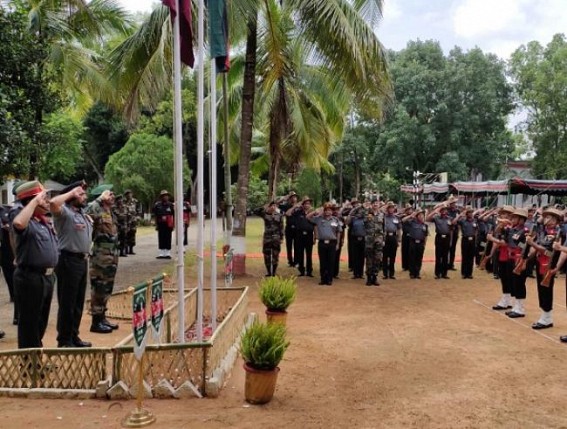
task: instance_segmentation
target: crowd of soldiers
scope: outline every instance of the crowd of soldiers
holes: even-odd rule
[[[119,256],[134,255],[137,223],[140,217],[140,205],[129,190],[124,191],[124,196],[114,195],[111,184],[96,188],[89,193],[92,201],[88,203],[87,184],[83,181],[74,183],[64,188],[55,196],[38,181],[17,182],[12,189],[16,200],[13,206],[3,206],[0,215],[2,221],[1,248],[1,266],[14,307],[13,324],[18,326],[18,348],[43,347],[42,341],[47,327],[53,292],[57,289],[58,310],[57,319],[57,347],[92,347],[91,343],[80,338],[79,334],[88,280],[91,286],[90,312],[92,319],[90,331],[96,333],[109,333],[118,328],[117,324],[110,322],[106,317],[108,299],[113,291]],[[4,332],[0,331],[0,339],[4,336]]]
[[[395,260],[398,246],[402,236],[402,220],[396,212],[396,205],[392,202],[386,203],[374,198],[362,203],[355,198],[341,206],[330,201],[317,209],[313,209],[311,198],[305,197],[300,201],[298,195],[293,192],[279,201],[274,201],[255,211],[264,220],[263,253],[268,277],[276,274],[282,240],[285,235],[288,266],[297,268],[300,276],[313,277],[312,250],[317,242],[320,261],[320,285],[331,285],[334,279],[338,279],[341,253],[347,236],[349,271],[353,271],[353,279],[363,279],[366,273],[366,286],[379,286],[378,276],[381,268],[385,279],[395,279]],[[407,223],[412,224],[420,219],[408,216]]]

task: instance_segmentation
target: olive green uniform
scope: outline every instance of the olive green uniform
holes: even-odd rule
[[[90,311],[93,316],[93,322],[97,319],[104,319],[105,315],[107,302],[113,291],[114,283],[118,262],[118,229],[115,217],[111,210],[105,209],[99,200],[95,200],[88,207],[86,212],[93,220],[93,242],[92,255],[90,261],[91,303]]]

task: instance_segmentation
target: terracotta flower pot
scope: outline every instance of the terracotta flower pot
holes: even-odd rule
[[[243,366],[246,372],[245,379],[245,400],[252,404],[264,404],[270,402],[273,396],[279,371],[279,366],[272,370],[260,370],[250,367],[245,363]]]
[[[275,311],[267,310],[265,311],[267,318],[267,322],[270,323],[279,323],[284,325],[285,326],[286,325],[287,317],[287,311]]]

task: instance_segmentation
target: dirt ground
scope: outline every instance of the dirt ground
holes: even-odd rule
[[[567,374],[567,346],[560,343],[557,337],[567,333],[564,278],[558,278],[555,299],[554,328],[536,332],[529,327],[539,316],[535,280],[528,279],[527,317],[513,320],[489,308],[499,299],[500,284],[485,272],[475,272],[475,280],[461,280],[459,272],[451,272],[452,280],[433,280],[433,263],[425,262],[422,280],[410,280],[407,273],[397,272],[397,280],[383,280],[380,287],[367,287],[362,280],[351,280],[344,263],[340,277],[331,287],[317,286],[318,278],[299,278],[298,298],[289,311],[288,328],[291,344],[283,360],[274,400],[265,406],[250,406],[243,400],[244,374],[240,360],[218,399],[148,400],[143,403],[158,418],[151,428],[347,428],[567,428],[566,386]],[[121,419],[135,407],[135,401],[116,402],[100,400],[47,400],[0,398],[0,428],[119,428]],[[127,258],[131,273],[121,278],[120,282],[142,280],[161,270],[164,263],[154,259],[154,234],[142,238],[137,257]],[[256,294],[256,284],[263,272],[258,261],[249,260],[249,275],[237,279],[235,284],[252,286],[250,311],[264,315]],[[0,341],[0,350],[6,350],[16,331],[5,323],[11,316],[4,285],[0,285],[0,327],[7,331],[7,338]],[[100,339],[85,328],[83,337],[96,343]],[[279,274],[296,274],[295,270],[285,267]],[[126,259],[120,259],[124,275],[127,269]],[[430,261],[432,253],[429,248],[425,258]],[[130,328],[123,326],[119,331],[123,334]]]

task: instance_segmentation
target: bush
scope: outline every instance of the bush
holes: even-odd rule
[[[262,370],[271,370],[276,368],[282,359],[285,351],[290,344],[286,339],[286,329],[284,325],[280,324],[266,324],[256,321],[246,330],[241,339],[240,350],[243,359],[247,365],[255,369]]]
[[[266,277],[261,280],[259,290],[260,299],[269,311],[283,312],[294,302],[296,295],[296,290],[295,277],[285,278],[278,276]]]

